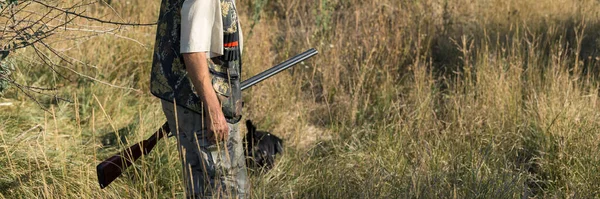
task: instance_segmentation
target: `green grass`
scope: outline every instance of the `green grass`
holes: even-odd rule
[[[599,81],[600,1],[507,0],[503,1],[432,0],[399,2],[389,0],[353,1],[289,1],[273,0],[250,4],[240,1],[238,5],[245,32],[253,32],[245,37],[244,74],[246,78],[312,46],[321,51],[318,56],[245,92],[245,118],[254,120],[258,127],[284,138],[286,150],[272,170],[265,173],[251,172],[252,196],[257,198],[600,198],[600,147]],[[149,94],[148,87],[154,32],[154,27],[131,27],[118,32],[143,44],[109,35],[94,37],[65,52],[95,66],[76,65],[70,67],[110,85],[75,76],[73,83],[62,80],[31,60],[29,50],[20,51],[14,58],[19,62],[18,80],[36,86],[57,85],[62,87],[57,93],[73,102],[58,101],[40,95],[39,102],[50,110],[46,112],[16,89],[8,90],[0,100],[13,102],[14,106],[0,107],[0,198],[171,198],[184,197],[175,139],[163,142],[108,188],[101,190],[96,181],[95,167],[100,161],[145,138],[157,129],[165,120],[158,100]],[[113,1],[115,10],[127,19],[149,21],[157,17],[158,1],[150,3],[133,0],[128,5]],[[105,7],[94,7],[92,14],[113,16]]]

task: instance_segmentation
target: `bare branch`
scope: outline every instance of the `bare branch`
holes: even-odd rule
[[[118,33],[127,27],[144,26],[153,26],[157,23],[131,23],[101,19],[101,18],[85,15],[85,7],[94,3],[80,1],[65,7],[47,0],[20,0],[16,3],[4,4],[0,10],[0,36],[0,64],[5,63],[4,56],[19,49],[29,48],[34,49],[31,58],[22,59],[36,66],[41,65],[63,80],[73,82],[75,76],[115,88],[130,90],[141,93],[139,89],[117,85],[94,77],[93,72],[89,74],[76,70],[74,66],[81,65],[94,68],[98,67],[70,56],[66,52],[71,46],[62,49],[58,49],[51,45],[63,46],[60,42],[65,41],[77,43],[101,35],[111,35],[117,38],[129,40],[147,49],[145,44],[135,39]],[[58,87],[54,85],[48,87],[28,85],[15,81],[10,73],[3,73],[4,68],[0,68],[0,84],[8,83],[16,88],[38,104],[42,109],[47,110],[35,96],[40,95],[51,96],[56,100],[69,101],[56,96]],[[116,14],[119,20],[124,21],[114,8],[108,7]],[[85,20],[90,20],[92,25],[84,23]],[[68,32],[82,32],[82,34],[72,34]],[[83,19],[79,24],[76,19]]]

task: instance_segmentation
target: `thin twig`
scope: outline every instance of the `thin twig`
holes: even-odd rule
[[[142,92],[135,88],[120,86],[98,79],[77,70],[71,66],[76,66],[73,62],[94,68],[98,68],[85,62],[68,56],[62,49],[57,49],[50,45],[66,37],[48,42],[49,39],[58,33],[63,33],[67,31],[71,31],[90,32],[86,36],[67,38],[77,42],[81,38],[89,38],[104,34],[109,34],[115,37],[131,41],[136,43],[144,48],[148,48],[143,43],[135,39],[119,34],[119,31],[129,26],[153,26],[157,23],[129,23],[113,21],[85,15],[81,8],[92,3],[80,2],[70,6],[61,8],[59,4],[55,5],[43,0],[26,0],[10,6],[5,7],[0,10],[0,19],[6,18],[5,23],[0,26],[0,40],[2,40],[2,49],[12,52],[16,50],[28,47],[33,48],[35,56],[32,56],[30,62],[33,63],[43,64],[61,78],[73,83],[72,74],[115,88],[130,90],[140,93]],[[55,86],[49,87],[40,87],[23,85],[14,80],[13,76],[1,76],[0,79],[6,79],[12,85],[22,92],[40,106],[43,110],[49,111],[39,100],[35,98],[38,95],[44,95],[53,97],[57,100],[69,101],[69,100],[58,97],[56,91],[59,89]],[[109,24],[116,25],[116,28],[105,29],[108,27],[81,24],[74,21],[78,18],[81,18],[97,22],[101,24]],[[35,10],[30,10],[31,5],[38,4],[46,8],[45,11]],[[113,8],[109,6],[118,16],[122,21],[123,19]],[[61,61],[55,61],[55,56]],[[45,48],[40,48],[41,44]]]
[[[89,32],[96,33],[109,34],[115,36],[115,37],[131,41],[136,43],[144,48],[148,49],[147,48],[147,46],[141,42],[135,39],[118,34],[112,31],[118,30],[115,28],[116,29],[106,30],[99,30],[87,29],[71,28],[67,28],[64,30],[75,31]]]
[[[55,71],[57,70],[53,67],[57,65],[45,54],[35,46],[35,44],[31,46],[33,47],[35,52],[45,65],[50,66],[49,68],[61,77],[71,82],[73,81],[68,78],[61,73],[57,71]],[[50,63],[50,64],[47,62],[48,60]]]
[[[13,80],[9,80],[11,79],[7,80],[9,83],[16,84],[22,87],[33,90],[48,91],[55,91],[59,89],[57,88],[47,88],[32,86],[28,86],[20,84]]]
[[[18,141],[18,140],[22,139],[20,138],[22,137],[27,134],[27,133],[32,131],[38,128],[42,128],[42,125],[38,124],[39,125],[36,125],[33,127],[23,132],[14,138],[14,141],[15,139],[17,143]]]
[[[72,69],[67,67],[61,66],[62,67],[80,76],[106,85],[112,87],[121,89],[130,90],[134,91],[138,93],[142,93],[142,91],[141,90],[128,87],[119,86],[106,82],[103,81],[95,78],[78,72]]]
[[[27,88],[20,84],[14,83],[12,84],[20,88],[26,89],[31,92],[42,95],[48,96],[53,98],[57,101],[59,100],[67,102],[72,103],[72,101],[65,98],[59,97],[55,94],[53,95],[45,93],[41,92],[43,91],[38,91],[30,89]]]
[[[44,111],[49,112],[47,108],[42,105],[38,100],[25,90],[17,84],[12,84],[14,85],[29,98],[35,102],[36,102],[37,105],[44,110]]]

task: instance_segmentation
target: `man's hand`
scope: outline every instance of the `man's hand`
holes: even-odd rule
[[[203,101],[205,109],[208,113],[208,130],[214,134],[213,137],[215,141],[226,141],[228,137],[229,129],[223,113],[221,105],[212,86],[211,77],[209,72],[206,53],[204,52],[198,52],[196,53],[184,53],[183,56],[188,75],[194,86],[198,95]]]
[[[213,134],[211,138],[208,139],[213,139],[218,142],[219,141],[226,141],[228,137],[229,129],[227,123],[223,114],[220,106],[215,107],[211,108],[212,107],[208,106],[209,119],[208,120],[209,124],[208,128],[209,132],[213,132]],[[217,104],[219,104],[218,102],[217,100]]]

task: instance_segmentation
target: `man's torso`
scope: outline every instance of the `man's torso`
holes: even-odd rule
[[[151,84],[150,86],[152,94],[164,100],[175,103],[188,109],[201,114],[203,110],[200,99],[194,91],[192,83],[188,78],[183,59],[180,53],[181,23],[181,10],[185,0],[163,0],[161,5],[154,51],[153,63],[151,73]],[[241,33],[239,26],[237,14],[233,0],[214,0],[219,1],[222,20],[223,47],[223,53],[224,55],[207,60],[212,79],[213,86],[223,107],[223,111],[229,122],[237,122],[241,116],[241,92],[240,88],[241,64]]]

